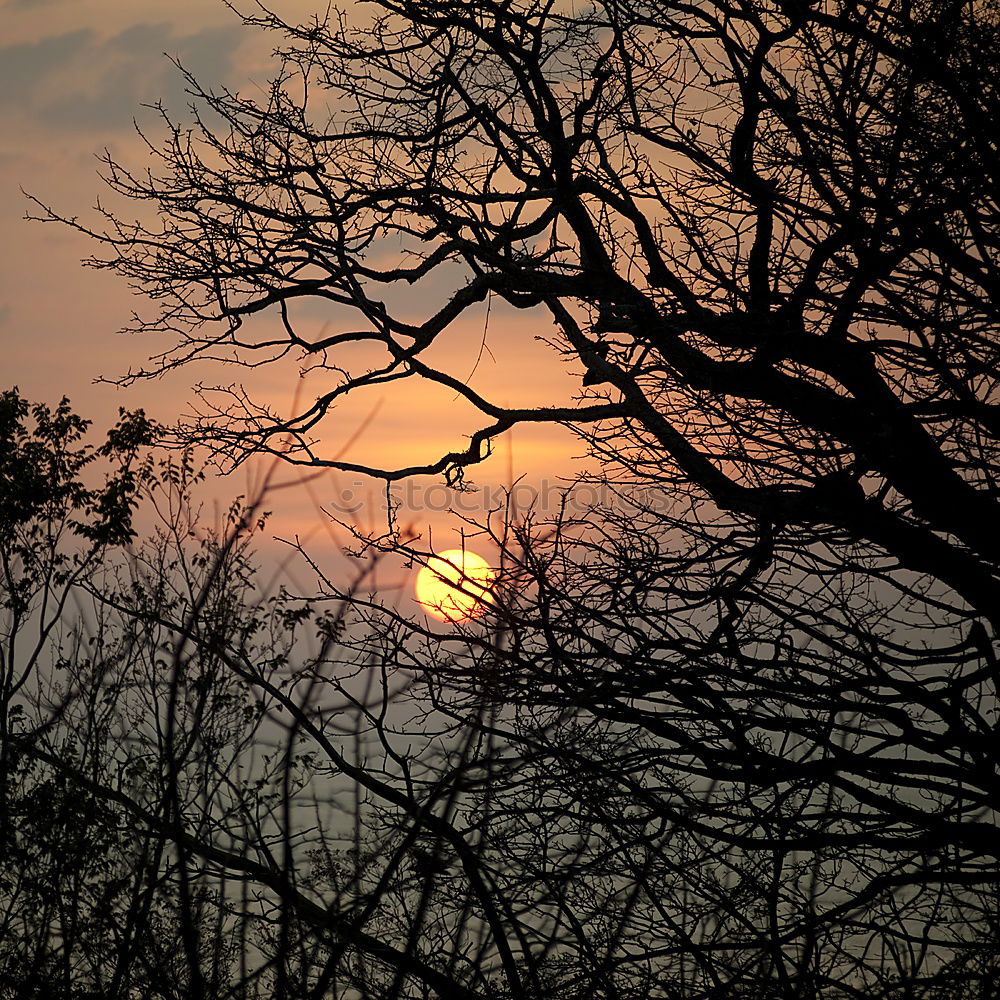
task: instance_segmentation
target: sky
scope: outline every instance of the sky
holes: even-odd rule
[[[181,371],[125,389],[94,380],[116,378],[167,345],[117,333],[142,304],[115,274],[81,267],[80,260],[93,250],[86,238],[65,228],[25,220],[27,191],[63,215],[87,217],[102,192],[97,156],[105,147],[122,162],[142,162],[132,120],[153,121],[140,105],[157,100],[182,117],[188,101],[176,70],[164,54],[175,56],[206,83],[225,83],[248,92],[267,83],[273,38],[246,27],[218,0],[0,0],[0,385],[17,385],[28,399],[54,403],[64,394],[99,427],[111,425],[119,407],[140,407],[167,424],[191,409],[193,382],[213,380],[205,369]],[[466,376],[474,366],[485,328],[489,347],[476,369],[474,386],[504,405],[567,402],[571,385],[556,359],[534,339],[550,332],[534,318],[505,311],[494,304],[487,328],[485,308],[451,333],[440,355],[455,375]],[[333,451],[370,414],[372,419],[347,456],[392,465],[432,459],[440,449],[461,447],[478,422],[446,393],[428,395],[397,387],[379,397],[368,397],[346,408],[326,430]],[[494,487],[523,476],[525,499],[534,488],[552,492],[578,465],[581,443],[558,430],[517,430],[472,477],[484,489],[461,500],[470,514]],[[304,489],[287,489],[278,501],[272,534],[311,536],[328,548],[337,540],[316,506],[366,506],[355,516],[375,528],[381,519],[378,484],[329,476]],[[455,498],[431,479],[400,490],[404,519],[439,548],[454,545],[458,525],[447,510]],[[262,373],[252,389],[275,404],[291,403],[296,381],[287,368]],[[239,474],[211,484],[212,501],[222,503],[250,486]],[[290,18],[305,18],[314,9],[309,0],[287,0],[273,8]],[[413,302],[415,312],[435,308],[430,298]],[[229,370],[218,375],[219,382],[233,380]]]

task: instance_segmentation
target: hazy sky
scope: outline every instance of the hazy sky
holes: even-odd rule
[[[138,150],[131,122],[141,103],[162,96],[169,104],[183,108],[184,100],[174,69],[161,53],[176,54],[198,71],[232,80],[249,38],[221,5],[187,0],[171,4],[101,0],[0,0],[0,199],[3,232],[0,295],[0,335],[3,339],[4,384],[16,383],[32,398],[54,398],[65,392],[90,414],[106,420],[119,406],[143,402],[166,417],[177,405],[178,385],[145,386],[129,394],[89,385],[98,376],[113,376],[148,354],[146,345],[114,336],[132,308],[129,291],[113,276],[81,268],[78,260],[88,252],[88,241],[60,228],[21,221],[27,207],[21,187],[66,213],[85,215],[101,192],[96,155],[105,147],[124,157]]]
[[[58,226],[22,221],[28,206],[21,187],[62,213],[86,217],[102,191],[96,155],[107,146],[118,160],[141,164],[143,155],[133,130],[132,116],[151,118],[139,105],[158,99],[183,116],[186,100],[177,72],[163,54],[175,55],[205,82],[225,82],[247,92],[266,83],[272,39],[244,27],[220,1],[197,0],[0,0],[0,254],[0,335],[3,387],[17,384],[29,398],[53,401],[67,393],[83,414],[106,426],[120,406],[143,406],[154,416],[168,422],[186,410],[195,380],[213,380],[206,368],[184,371],[125,390],[93,383],[95,378],[117,376],[167,345],[115,333],[142,304],[114,274],[82,268],[79,260],[91,250],[86,239]],[[478,423],[446,396],[424,396],[395,388],[387,396],[362,400],[327,429],[333,443],[347,437],[363,414],[378,405],[378,415],[351,454],[397,464],[433,458],[438,449],[458,447]],[[567,385],[556,363],[532,338],[550,331],[535,320],[493,309],[488,342],[500,364],[484,356],[473,384],[504,404],[548,403],[564,397]],[[568,472],[580,445],[557,432],[519,433],[513,445],[514,474],[526,473],[531,481]],[[486,312],[469,316],[445,347],[456,375],[468,375],[477,352]],[[254,383],[256,391],[279,403],[292,399],[294,382],[287,369],[264,374]],[[508,460],[505,445],[475,479],[494,483],[506,479]],[[314,517],[310,504],[286,494],[286,513],[297,529]],[[291,0],[275,8],[290,17],[307,15],[314,7],[305,0]],[[414,520],[444,532],[447,521],[436,512],[416,512]],[[218,489],[237,493],[243,486],[230,479]],[[331,486],[320,483],[315,490],[324,500]],[[217,374],[219,381],[233,381],[232,370]]]

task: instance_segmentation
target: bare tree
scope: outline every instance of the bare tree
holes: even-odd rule
[[[148,142],[159,169],[141,175],[107,157],[107,180],[116,193],[157,209],[155,225],[108,216],[103,230],[74,221],[109,250],[91,264],[115,269],[162,307],[134,327],[174,338],[147,375],[208,357],[250,367],[292,354],[330,383],[289,420],[235,388],[204,392],[202,418],[181,431],[233,465],[268,450],[291,463],[361,471],[391,483],[417,473],[442,473],[452,485],[488,453],[490,440],[519,423],[553,422],[576,429],[601,461],[606,505],[547,525],[498,515],[482,525],[504,553],[503,597],[486,615],[491,626],[436,632],[373,608],[374,630],[354,639],[356,662],[416,671],[438,710],[499,745],[475,786],[512,825],[493,841],[533,919],[556,921],[536,940],[520,909],[500,910],[488,922],[511,995],[782,995],[919,995],[964,968],[987,996],[997,936],[997,542],[998,61],[1000,14],[991,2],[727,2],[467,3],[378,0],[364,25],[340,13],[295,26],[257,4],[245,21],[283,35],[282,68],[264,102],[189,82],[199,110],[190,128],[161,115],[166,137]],[[580,374],[580,394],[571,405],[507,409],[424,359],[445,331],[491,296],[552,323],[553,361]],[[404,378],[451,388],[483,415],[467,447],[392,469],[329,457],[318,443],[342,398]],[[407,318],[395,295],[429,276],[453,289],[423,321]],[[328,303],[337,328],[312,336],[298,310],[309,299]],[[565,960],[581,967],[552,986],[546,964]],[[281,335],[257,335],[253,317],[272,312]],[[372,540],[425,558],[416,544]],[[557,950],[551,927],[570,927]],[[526,787],[538,798],[527,823]],[[564,852],[551,868],[546,842]]]

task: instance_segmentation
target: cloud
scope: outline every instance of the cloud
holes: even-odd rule
[[[213,83],[225,78],[233,70],[233,57],[244,35],[242,25],[207,29],[191,35],[176,36],[167,24],[138,24],[105,41],[97,55],[104,68],[93,85],[82,92],[65,93],[41,107],[41,117],[50,124],[65,128],[126,128],[140,111],[140,104],[161,101],[167,107],[181,112],[189,101],[181,76],[168,57],[176,57],[187,69]]]
[[[98,129],[102,131],[128,129],[141,104],[162,100],[166,106],[182,112],[188,102],[182,78],[165,54],[178,58],[185,67],[211,84],[226,78],[234,70],[234,56],[246,33],[240,24],[209,28],[189,34],[179,34],[166,23],[139,23],[103,40],[88,29],[62,34],[34,42],[0,48],[0,104],[21,108],[38,123],[62,129]]]
[[[29,104],[33,103],[38,88],[45,85],[54,74],[61,72],[74,63],[93,41],[93,33],[87,28],[43,39],[37,42],[17,44],[0,48],[0,104]]]

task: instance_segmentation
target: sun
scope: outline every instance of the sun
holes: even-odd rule
[[[492,603],[490,589],[496,575],[484,558],[468,550],[453,549],[441,552],[429,559],[427,564],[418,573],[415,586],[416,599],[427,612],[443,621],[455,623],[469,620],[482,612],[486,603]]]

